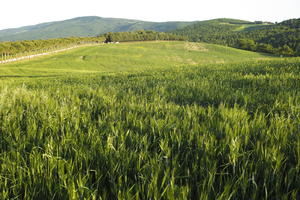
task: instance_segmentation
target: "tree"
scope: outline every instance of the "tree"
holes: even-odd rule
[[[257,46],[254,40],[248,39],[239,39],[238,42],[238,48],[239,48],[247,50],[255,51],[257,48]]]
[[[300,43],[298,43],[295,49],[295,54],[298,56],[300,56]]]
[[[294,51],[287,45],[282,46],[284,47],[279,48],[279,52],[281,55],[285,55],[289,56],[294,55]]]
[[[261,52],[270,53],[274,53],[274,47],[272,45],[268,44],[260,43],[257,48],[257,51]]]

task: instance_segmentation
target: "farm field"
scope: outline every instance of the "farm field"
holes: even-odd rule
[[[283,58],[204,43],[170,42],[136,42],[85,47],[32,60],[0,65],[0,199],[181,199],[300,199],[300,58]]]
[[[92,47],[85,47],[58,54],[55,56],[46,56],[42,59],[34,59],[30,61],[24,61],[17,63],[12,63],[1,66],[0,71],[1,77],[10,76],[33,76],[37,77],[42,76],[57,76],[74,74],[106,72],[135,72],[140,71],[172,68],[180,66],[184,66],[197,65],[201,64],[249,61],[268,60],[272,58],[266,55],[247,51],[243,51],[227,47],[217,45],[201,43],[177,42],[134,42],[130,43],[101,45]]]

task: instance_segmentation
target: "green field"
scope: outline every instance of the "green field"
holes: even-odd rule
[[[22,62],[0,65],[0,199],[174,199],[300,199],[300,58],[279,58],[268,55],[239,50],[216,45],[179,42],[137,42],[86,47],[59,54]]]
[[[150,42],[140,43],[133,43],[101,45],[93,47],[88,47],[77,49],[58,55],[46,57],[42,59],[36,59],[31,61],[7,64],[0,67],[0,73],[2,77],[7,76],[59,76],[69,74],[107,72],[128,72],[161,69],[167,69],[175,67],[214,63],[234,63],[232,62],[267,60],[272,59],[269,56],[247,51],[243,51],[231,48],[216,45],[200,43],[176,42]]]

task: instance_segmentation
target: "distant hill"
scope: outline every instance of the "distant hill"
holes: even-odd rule
[[[288,20],[275,24],[268,22],[263,22],[259,21],[253,22],[231,19],[216,19],[212,20],[202,21],[170,32],[177,34],[187,36],[190,41],[198,41],[219,44],[249,50],[269,53],[273,53],[287,55],[300,55],[300,19],[294,19]]]
[[[169,32],[186,37],[191,41],[213,43],[254,51],[292,56],[296,55],[300,55],[300,19],[291,19],[275,24],[268,22],[258,21],[252,22],[243,20],[222,18],[196,22],[149,22],[136,20],[113,18],[104,18],[93,16],[87,17],[80,17],[62,21],[44,23],[36,25],[12,29],[0,30],[0,41],[9,41],[28,40],[73,37],[87,37],[100,35],[109,32],[124,32],[142,30],[150,30],[162,32]]]
[[[27,26],[19,28],[0,30],[0,41],[12,41],[23,40],[46,39],[52,38],[71,37],[73,36],[78,37],[83,37],[94,36],[105,33],[110,32],[137,31],[135,30],[151,30],[163,32],[182,28],[186,26],[195,23],[193,22],[150,22],[135,20],[126,19],[110,18],[105,18],[93,16],[87,17],[80,17],[62,21],[50,22],[31,26]]]

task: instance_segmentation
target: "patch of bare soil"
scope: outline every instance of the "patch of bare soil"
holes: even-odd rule
[[[191,43],[187,43],[184,45],[184,49],[191,51],[199,51],[204,52],[208,51],[208,49],[204,47],[204,45],[200,43],[195,43],[189,42]]]

